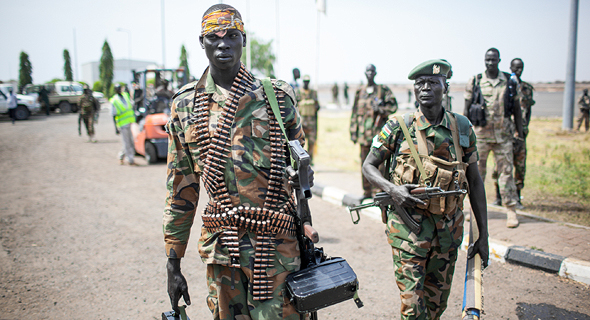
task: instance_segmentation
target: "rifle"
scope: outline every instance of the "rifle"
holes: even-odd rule
[[[483,313],[482,277],[482,263],[480,255],[476,254],[473,258],[467,259],[467,263],[464,286],[464,291],[462,309],[462,319],[467,320],[480,320],[480,314]],[[479,232],[477,227],[474,222],[473,216],[470,220],[469,243],[469,249],[471,249],[479,237]],[[470,251],[468,250],[468,256]]]
[[[80,137],[81,135],[81,128],[82,116],[83,115],[79,114],[78,121],[78,131]]]
[[[376,194],[371,203],[363,204],[355,206],[351,206],[347,207],[353,223],[357,225],[360,220],[359,210],[370,207],[377,206],[383,209],[390,205],[394,206],[396,212],[405,225],[413,232],[417,234],[421,231],[421,227],[407,212],[404,208],[395,203],[389,194],[385,192],[381,192]],[[444,197],[463,195],[467,193],[467,190],[463,189],[459,189],[451,191],[444,191],[439,187],[421,187],[410,190],[412,196],[421,200]],[[355,220],[352,211],[355,211],[357,216]]]
[[[512,73],[510,76],[508,73],[504,73],[507,78],[507,94],[505,102],[505,106],[504,115],[506,117],[510,117],[513,113],[514,115],[514,106],[515,108],[514,98],[517,94],[517,90],[518,84],[515,73]]]

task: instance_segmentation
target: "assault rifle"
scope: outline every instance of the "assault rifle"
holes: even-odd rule
[[[355,206],[349,206],[348,209],[351,215],[351,218],[354,224],[357,224],[360,220],[359,210],[370,207],[377,206],[386,211],[387,206],[393,205],[397,214],[406,226],[413,232],[417,234],[421,231],[421,227],[407,212],[404,208],[395,203],[389,194],[385,192],[381,192],[376,194],[371,203],[363,204]],[[412,196],[421,200],[444,197],[463,195],[467,193],[467,190],[463,189],[448,191],[444,191],[439,187],[421,187],[410,190]],[[356,212],[356,220],[353,216],[353,211]]]

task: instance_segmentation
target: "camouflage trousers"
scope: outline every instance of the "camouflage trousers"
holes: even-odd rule
[[[507,207],[515,206],[518,200],[516,187],[513,174],[514,164],[514,153],[512,139],[502,143],[490,143],[477,141],[477,145],[480,158],[478,164],[479,171],[484,183],[487,171],[487,161],[490,151],[493,151],[496,168],[498,175],[497,179],[503,204]]]
[[[401,320],[438,320],[447,307],[447,303],[450,293],[453,275],[458,254],[458,249],[452,249],[442,254],[440,246],[433,244],[426,257],[419,256],[392,246],[394,267],[396,280],[397,285],[400,291],[401,305]]]
[[[278,319],[299,320],[301,316],[288,301],[285,296],[285,279],[287,275],[299,269],[299,254],[298,243],[295,237],[276,235],[273,266],[266,269],[267,279],[271,281],[269,290],[272,291],[272,298],[267,300],[255,300],[252,281],[254,277],[253,269],[255,254],[255,249],[247,233],[240,240],[240,268],[233,268],[224,265],[212,264],[207,264],[207,279],[208,291],[207,304],[215,320],[271,320]],[[232,284],[232,268],[233,274],[233,286]]]
[[[83,121],[86,128],[87,133],[89,137],[93,137],[95,133],[94,130],[94,115],[92,114],[81,115]]]
[[[305,134],[306,146],[307,151],[312,161],[314,156],[316,144],[317,134],[317,116],[302,116],[302,128]]]
[[[514,179],[517,190],[522,190],[524,187],[524,183],[526,172],[526,159],[527,155],[526,142],[515,138],[513,141],[513,155],[514,175]],[[498,171],[497,169],[497,165],[495,165],[494,170],[492,174],[492,178],[495,182],[499,177]]]

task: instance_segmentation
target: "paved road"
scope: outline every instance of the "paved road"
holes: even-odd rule
[[[0,168],[3,172],[0,187],[0,319],[30,318],[43,319],[158,319],[161,312],[169,309],[165,286],[165,261],[161,228],[161,219],[165,189],[165,164],[138,167],[120,166],[116,158],[120,143],[106,114],[102,114],[97,130],[98,143],[92,144],[77,136],[77,115],[37,116],[30,121],[20,121],[14,126],[4,119],[0,119]],[[323,247],[329,255],[345,257],[357,273],[361,287],[360,296],[366,306],[358,310],[351,300],[320,311],[320,319],[398,319],[399,301],[393,276],[391,254],[385,238],[383,224],[364,218],[359,225],[353,225],[345,209],[314,197],[310,202]],[[542,272],[508,264],[493,263],[484,273],[486,319],[590,319],[590,290],[586,286]],[[210,319],[205,303],[204,266],[197,257],[195,233],[182,267],[188,280],[193,304],[187,310],[192,319]],[[442,319],[460,319],[465,254],[460,252],[449,308]]]

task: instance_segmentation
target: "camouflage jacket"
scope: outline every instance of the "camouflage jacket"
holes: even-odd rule
[[[386,85],[376,85],[376,87],[369,87],[364,85],[356,91],[351,115],[350,132],[351,140],[355,143],[365,146],[369,146],[373,138],[379,131],[387,121],[389,116],[397,111],[398,107],[396,99],[391,90]]]
[[[89,96],[85,94],[79,98],[78,105],[80,108],[80,115],[84,116],[85,115],[91,115],[95,112],[96,108],[97,101],[96,100],[92,95]]]
[[[527,82],[521,80],[519,87],[520,103],[522,112],[523,126],[524,131],[528,133],[528,126],[530,121],[531,115],[531,107],[536,103],[533,97],[533,93],[534,87]]]
[[[270,206],[269,182],[273,176],[281,175],[281,181],[273,181],[275,185],[282,183],[279,192],[275,191],[280,197],[271,199],[275,206],[281,206],[292,198],[291,191],[282,180],[282,174],[285,170],[284,147],[285,140],[266,100],[266,96],[260,80],[254,78],[243,66],[230,92],[216,85],[207,69],[198,82],[189,84],[179,90],[172,102],[170,119],[166,126],[169,136],[169,144],[167,174],[167,196],[163,222],[166,251],[168,256],[173,248],[179,258],[184,256],[194,218],[199,196],[199,180],[203,182],[210,199],[207,208],[230,208],[239,206],[265,208]],[[295,95],[290,85],[280,80],[272,80],[289,140],[298,140],[304,145],[304,136],[294,101]],[[218,243],[218,234],[212,234],[202,227],[199,249],[202,260],[207,263],[227,264],[229,260],[227,248]],[[240,238],[245,231],[241,230]]]
[[[297,102],[299,112],[301,116],[317,116],[317,112],[319,109],[319,104],[317,96],[317,91],[310,89],[300,89],[298,95],[298,104]]]
[[[503,72],[499,72],[498,78],[492,79],[488,78],[484,71],[480,83],[480,87],[486,106],[485,110],[487,123],[486,127],[475,127],[474,130],[478,140],[485,143],[501,143],[512,140],[515,132],[515,126],[512,118],[504,118],[504,109],[505,101],[504,96],[507,88],[508,80]],[[472,76],[467,83],[464,96],[465,100],[471,101],[473,96],[474,81],[477,76]]]
[[[411,232],[393,211],[388,214],[388,240],[392,246],[422,256],[426,255],[431,244],[438,243],[443,252],[453,249],[457,249],[461,244],[463,232],[463,216],[460,210],[453,216],[437,215],[431,214],[427,211],[413,208],[407,208],[408,213],[422,225],[422,231],[417,235]],[[418,148],[418,142],[416,136],[416,130],[426,130],[426,138],[429,155],[434,156],[446,161],[457,161],[450,123],[450,119],[453,113],[446,111],[443,119],[439,125],[431,125],[419,109],[414,114],[414,121],[416,126],[412,125],[408,127],[413,144]],[[386,123],[379,134],[375,137],[370,151],[380,159],[384,161],[390,157],[394,152],[395,135],[401,130],[396,117]],[[460,143],[463,153],[462,162],[469,164],[477,163],[479,156],[477,150],[476,137],[471,125],[468,136],[460,132]],[[402,133],[402,142],[398,151],[400,156],[410,156],[410,148]],[[465,117],[461,115],[455,114],[456,117]]]

